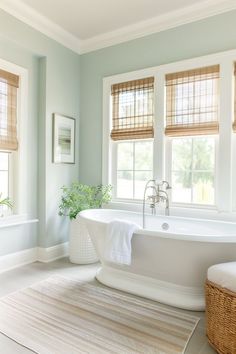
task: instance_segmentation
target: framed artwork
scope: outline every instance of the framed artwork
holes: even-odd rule
[[[75,164],[75,119],[73,118],[54,113],[53,116],[53,154],[53,163],[62,163]]]

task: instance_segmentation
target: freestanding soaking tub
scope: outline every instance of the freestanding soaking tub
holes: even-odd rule
[[[79,214],[86,225],[101,262],[101,267],[96,276],[99,281],[105,285],[180,308],[199,311],[204,310],[204,284],[208,267],[218,263],[236,260],[236,223],[185,218],[180,217],[146,216],[146,229],[141,229],[134,234],[132,240],[132,264],[128,266],[106,262],[103,257],[104,245],[108,223],[115,219],[130,220],[142,226],[142,215],[134,212],[106,209],[92,209],[83,211]]]

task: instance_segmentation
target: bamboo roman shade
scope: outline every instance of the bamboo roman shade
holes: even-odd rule
[[[169,136],[184,136],[210,134],[217,134],[219,129],[218,120],[218,111],[219,79],[219,65],[216,65],[208,67],[200,68],[192,70],[179,72],[166,75],[166,125],[165,134]]]
[[[111,91],[112,99],[112,127],[111,136],[112,140],[121,140],[140,139],[153,138],[154,134],[153,123],[154,108],[153,107],[154,85],[154,76],[142,79],[112,85]]]
[[[0,150],[8,151],[12,151],[17,150],[18,146],[17,135],[17,89],[19,86],[19,77],[16,75],[0,69]]]

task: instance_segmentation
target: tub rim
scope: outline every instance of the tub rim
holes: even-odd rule
[[[235,235],[206,235],[204,236],[198,233],[192,234],[187,233],[183,235],[180,231],[175,233],[163,230],[156,231],[142,228],[134,233],[140,235],[144,235],[156,237],[158,232],[158,237],[178,240],[187,241],[192,241],[214,243],[236,243],[236,222],[226,221],[207,219],[193,218],[178,216],[169,216],[157,215],[154,217],[159,217],[165,219],[171,218],[171,220],[181,220],[186,222],[186,219],[191,222],[191,221],[196,222],[210,222],[217,225],[222,224],[235,226]],[[81,211],[78,215],[84,220],[97,223],[101,225],[108,225],[109,221],[102,221],[91,218],[85,214],[91,213],[90,214],[97,211],[102,212],[100,211],[116,213],[114,212],[123,213],[134,215],[142,216],[143,213],[126,210],[114,209],[104,208],[99,209],[88,209]],[[147,216],[152,216],[151,214]]]

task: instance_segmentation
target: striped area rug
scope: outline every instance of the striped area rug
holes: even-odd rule
[[[44,281],[25,289],[0,299],[0,332],[22,345],[39,354],[78,354],[82,353],[97,354],[174,354],[183,353],[190,338],[198,322],[198,318],[173,310],[166,309],[157,303],[111,289],[58,276],[54,276]]]

